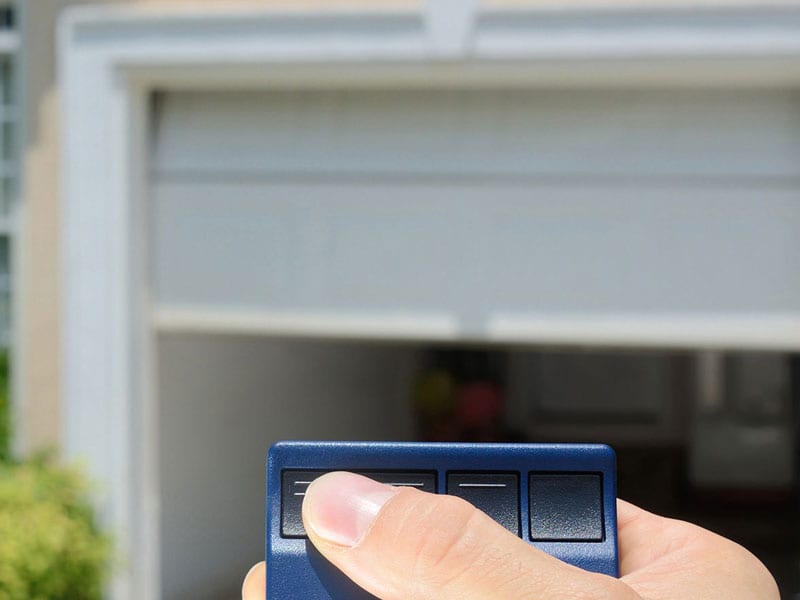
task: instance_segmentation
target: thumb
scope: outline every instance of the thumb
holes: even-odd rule
[[[310,540],[323,555],[356,583],[382,600],[522,600],[590,599],[639,600],[638,595],[620,581],[610,577],[587,572],[562,562],[532,547],[462,499],[451,496],[425,493],[415,489],[391,487],[352,473],[337,472],[324,475],[314,481],[307,490],[303,506],[303,521]]]

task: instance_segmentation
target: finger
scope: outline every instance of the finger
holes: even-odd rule
[[[652,543],[654,535],[662,531],[664,523],[668,519],[649,512],[623,500],[617,499],[617,516],[618,542],[620,550],[632,548],[644,540],[648,544]]]
[[[653,517],[653,514],[648,512],[641,508],[622,499],[617,499],[617,516],[618,526],[621,530],[623,528],[632,522],[649,515]]]
[[[323,555],[359,585],[383,600],[475,600],[480,599],[507,600],[604,599],[625,600],[638,598],[631,589],[615,579],[587,572],[568,565],[532,547],[463,500],[452,496],[425,493],[415,489],[390,487],[351,473],[329,473],[315,480],[307,489],[303,507],[303,520],[310,539]]]
[[[676,521],[651,513],[625,501],[617,499],[618,540],[620,557],[620,575],[624,577],[649,565],[663,556],[680,543],[679,536],[685,535],[684,527],[675,527]]]
[[[262,561],[252,567],[245,578],[242,588],[242,600],[265,600],[266,592],[266,575],[265,562]]]
[[[621,500],[618,503],[618,521],[621,571],[622,579],[643,597],[653,600],[725,598],[731,600],[758,598],[766,600],[779,598],[778,589],[770,573],[756,557],[740,545],[690,523],[655,515]]]

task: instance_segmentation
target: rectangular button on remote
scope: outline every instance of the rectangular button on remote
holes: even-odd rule
[[[530,504],[530,535],[532,541],[574,541],[599,542],[603,540],[604,525],[602,503],[603,497],[602,492],[601,475],[589,473],[535,473],[530,476],[529,486]]]
[[[516,535],[520,535],[519,514],[519,482],[518,475],[509,473],[488,473],[454,472],[447,475],[447,494],[457,496],[466,500],[487,514],[504,527]]]
[[[433,472],[385,472],[355,471],[358,473],[385,484],[401,487],[412,487],[424,491],[434,493],[437,491],[436,484],[436,474]]]
[[[296,538],[307,537],[302,521],[302,503],[308,486],[315,479],[327,471],[318,470],[314,471],[306,470],[287,470],[282,473],[281,495],[282,499],[281,512],[281,536],[288,538]]]
[[[316,470],[284,470],[282,474],[282,481],[281,536],[287,538],[305,538],[306,534],[302,521],[302,505],[306,490],[312,481],[328,471]],[[400,487],[411,487],[433,493],[437,492],[436,483],[436,476],[434,472],[416,471],[353,471],[383,483]]]

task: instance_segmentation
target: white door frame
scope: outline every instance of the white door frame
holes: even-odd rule
[[[83,7],[65,12],[59,32],[60,78],[64,122],[63,167],[63,437],[66,456],[82,458],[105,491],[99,500],[105,522],[113,526],[119,553],[127,567],[118,572],[111,590],[114,600],[158,599],[160,586],[158,409],[154,391],[154,329],[149,290],[146,205],[148,105],[150,91],[197,87],[259,87],[306,84],[352,86],[420,84],[428,85],[645,86],[797,86],[800,82],[800,8],[744,6],[698,10],[660,8],[480,10],[475,1],[430,0],[422,10],[279,11],[213,7],[200,14],[126,7]],[[685,323],[678,334],[669,318],[647,319],[626,331],[619,322],[593,324],[575,320],[553,325],[552,321],[502,324],[486,340],[582,342],[590,329],[595,343],[645,343],[672,335],[676,344],[719,346],[800,348],[800,307],[797,313],[769,322],[732,317],[719,322],[709,317]],[[375,331],[374,336],[395,336],[397,331]],[[442,336],[433,328],[430,338]]]

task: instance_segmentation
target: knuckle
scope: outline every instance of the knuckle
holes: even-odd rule
[[[450,586],[472,570],[483,554],[483,541],[478,530],[484,515],[468,503],[455,497],[442,495],[430,501],[425,511],[420,513],[423,534],[419,537],[414,549],[413,560],[411,567],[412,576],[424,587],[440,589]]]

